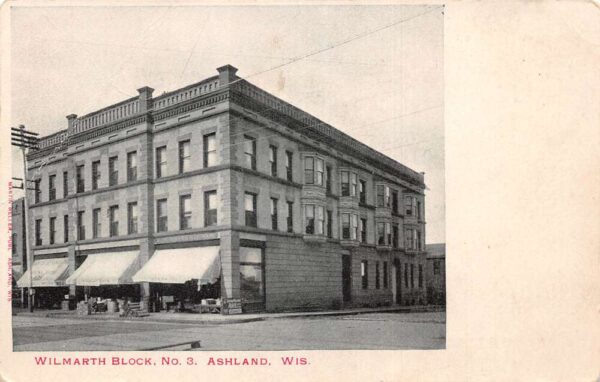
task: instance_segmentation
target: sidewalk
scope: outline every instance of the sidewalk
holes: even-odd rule
[[[87,320],[130,320],[152,322],[177,323],[182,323],[198,325],[209,325],[230,324],[269,320],[270,319],[319,317],[332,316],[352,315],[370,313],[406,313],[421,312],[442,311],[446,308],[442,306],[392,306],[390,307],[366,308],[359,308],[325,311],[299,312],[269,313],[261,313],[230,315],[226,315],[205,313],[201,314],[197,313],[174,313],[168,312],[150,313],[146,316],[134,318],[123,318],[118,316],[118,313],[102,313],[85,316],[76,315],[76,311],[46,310],[38,310],[31,313],[26,310],[20,311],[13,311],[13,315],[76,319]]]

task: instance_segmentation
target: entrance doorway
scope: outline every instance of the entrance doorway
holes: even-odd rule
[[[352,268],[351,263],[351,256],[347,255],[342,255],[342,284],[343,300],[344,304],[351,302],[351,284],[352,286],[351,272]]]

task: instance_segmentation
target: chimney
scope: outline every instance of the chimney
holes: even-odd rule
[[[216,69],[219,73],[219,82],[221,87],[225,86],[237,79],[236,73],[238,69],[228,64],[228,65],[223,66]]]
[[[154,90],[154,89],[146,86],[138,89],[137,90],[139,94],[138,98],[140,105],[140,110],[141,112],[145,112],[148,110],[152,107],[152,94]]]

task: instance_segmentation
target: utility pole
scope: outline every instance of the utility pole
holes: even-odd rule
[[[38,150],[38,133],[31,132],[26,130],[24,125],[19,125],[19,128],[11,127],[11,143],[13,146],[20,147],[22,152],[24,177],[23,187],[25,192],[24,199],[25,238],[24,243],[24,249],[28,264],[29,279],[28,300],[29,311],[33,313],[33,297],[34,293],[33,284],[33,255],[29,247],[29,242],[30,238],[29,233],[28,204],[27,191],[27,184],[28,178],[27,173],[26,150]]]

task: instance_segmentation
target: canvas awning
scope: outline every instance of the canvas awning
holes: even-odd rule
[[[32,275],[33,287],[53,287],[64,286],[68,273],[68,258],[62,258],[44,259],[34,260],[33,264],[23,275],[17,282],[17,287],[30,287],[30,271],[33,270]]]
[[[127,252],[116,252],[88,255],[86,259],[66,281],[67,284],[72,284],[82,286],[117,285],[122,284],[129,284],[133,283],[132,276],[140,267],[138,257],[139,251],[131,251]]]
[[[198,280],[199,284],[215,283],[220,276],[221,270],[221,265],[218,246],[213,246],[209,247],[185,248],[176,249],[158,250],[133,278],[134,282],[174,283],[181,284],[191,280]]]

